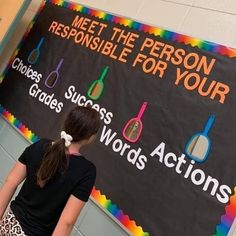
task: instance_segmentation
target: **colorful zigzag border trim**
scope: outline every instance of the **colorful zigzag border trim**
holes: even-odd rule
[[[233,223],[235,218],[236,218],[236,186],[234,189],[235,194],[231,196],[229,204],[227,205],[225,209],[225,213],[221,218],[221,222],[216,228],[216,233],[212,236],[227,236],[228,232],[229,232],[231,227]]]
[[[39,140],[39,138],[31,131],[22,123],[9,112],[5,109],[4,109],[2,105],[0,105],[0,113],[6,120],[20,131],[26,139],[33,143]]]
[[[181,34],[166,30],[156,27],[137,22],[133,20],[122,17],[114,16],[108,13],[98,10],[91,9],[78,4],[69,2],[62,0],[47,0],[47,1],[56,5],[60,6],[76,11],[96,17],[101,19],[119,24],[131,28],[151,34],[158,36],[166,40],[173,41],[186,44],[186,45],[190,45],[193,47],[197,47],[204,50],[217,53],[226,56],[231,57],[236,57],[236,49],[221,45],[211,42],[195,38]]]
[[[145,232],[143,232],[142,227],[136,225],[135,221],[130,219],[129,216],[124,214],[123,211],[118,208],[117,205],[114,204],[110,201],[112,200],[107,199],[106,196],[101,194],[101,192],[94,187],[92,192],[91,195],[95,200],[97,202],[110,213],[123,225],[134,235],[137,236],[149,236],[149,233]]]

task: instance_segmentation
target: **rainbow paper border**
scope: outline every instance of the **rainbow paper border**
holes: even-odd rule
[[[94,187],[92,191],[91,195],[97,203],[98,203],[110,213],[123,225],[134,235],[137,236],[149,236],[149,233],[143,231],[141,226],[137,226],[134,220],[131,220],[128,215],[125,215],[122,210],[119,209],[116,205],[111,202],[111,200],[107,199],[105,195],[101,194],[101,192]]]
[[[232,57],[236,57],[236,49],[211,42],[195,38],[185,35],[166,30],[156,27],[137,22],[131,19],[126,18],[112,15],[108,13],[98,10],[88,8],[78,4],[69,2],[62,0],[47,0],[47,2],[70,9],[71,10],[76,11],[96,17],[101,19],[119,24],[130,28],[158,36],[166,40],[173,41],[180,43],[184,43],[186,45],[190,45],[193,47],[197,47],[204,50],[220,54],[224,56]]]
[[[11,124],[19,130],[26,139],[33,143],[39,140],[38,136],[37,136],[31,131],[22,123],[16,118],[8,111],[6,109],[5,110],[1,104],[0,106],[0,114]]]
[[[227,236],[228,232],[229,232],[231,227],[233,223],[235,218],[236,218],[236,187],[234,187],[234,195],[230,197],[230,201],[228,205],[227,205],[225,209],[225,213],[221,218],[221,223],[216,226],[216,233],[212,236]]]

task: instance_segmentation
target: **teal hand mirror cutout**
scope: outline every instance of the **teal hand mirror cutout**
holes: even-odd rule
[[[42,37],[39,42],[37,46],[32,50],[28,57],[28,61],[30,64],[34,64],[38,61],[40,54],[40,48],[42,45],[44,41],[44,37]]]
[[[203,131],[199,133],[194,134],[188,142],[185,148],[185,152],[189,158],[194,160],[197,162],[203,162],[207,159],[211,146],[211,141],[208,135],[209,132],[214,123],[215,119],[215,115],[211,115],[208,119],[208,120]]]

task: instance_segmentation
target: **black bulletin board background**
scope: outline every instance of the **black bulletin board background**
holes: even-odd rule
[[[220,184],[228,185],[232,189],[236,182],[235,165],[235,153],[234,146],[236,130],[235,118],[236,90],[235,76],[236,60],[231,58],[172,41],[166,41],[158,37],[81,13],[46,3],[28,35],[16,57],[21,59],[24,65],[30,66],[27,60],[29,54],[42,36],[46,38],[42,46],[38,63],[30,67],[43,75],[38,85],[41,89],[48,94],[54,93],[54,98],[63,103],[62,111],[58,113],[51,109],[43,103],[29,95],[29,89],[35,82],[11,67],[7,73],[0,87],[0,104],[12,113],[39,137],[58,138],[61,124],[67,111],[75,105],[69,100],[65,99],[64,95],[70,85],[75,86],[78,93],[85,96],[90,85],[99,75],[105,66],[109,66],[109,71],[104,81],[105,87],[103,94],[95,103],[113,113],[111,124],[103,124],[109,129],[117,133],[116,137],[136,150],[142,149],[141,153],[147,157],[147,162],[144,169],[140,170],[127,160],[126,153],[122,156],[112,150],[112,143],[107,146],[99,140],[102,132],[103,126],[94,144],[84,149],[83,154],[97,165],[97,174],[96,187],[142,227],[153,236],[208,236],[213,234],[226,205],[218,201],[216,197],[210,195],[210,191],[203,191],[201,186],[194,185],[189,178],[187,179],[181,174],[177,174],[174,168],[168,168],[155,157],[151,157],[150,153],[162,142],[166,144],[165,153],[172,152],[179,156],[183,153],[186,142],[195,132],[201,132],[210,114],[216,114],[216,121],[209,135],[212,146],[207,162],[194,164],[194,168],[202,169],[206,175],[216,178]],[[195,52],[200,55],[205,55],[208,59],[216,58],[216,63],[208,78],[229,85],[230,91],[222,105],[219,101],[200,96],[196,91],[187,91],[183,85],[175,86],[176,72],[176,66],[170,63],[162,79],[153,74],[145,74],[140,67],[132,67],[132,63],[146,37],[172,45],[176,48],[182,48],[187,52]],[[103,35],[103,39],[108,40],[112,32],[112,27],[116,26],[122,29],[139,34],[139,38],[135,43],[132,54],[128,56],[127,63],[123,63],[77,44],[72,40],[66,40],[48,31],[52,21],[61,22],[65,25],[70,25],[76,15],[88,17],[90,19],[105,23],[109,26]],[[125,140],[122,135],[122,129],[129,119],[136,116],[144,100],[148,103],[146,110],[142,118],[143,130],[138,142],[133,144]],[[60,58],[64,58],[58,83],[52,90],[45,87],[44,82],[47,75],[56,67]],[[200,70],[199,76],[205,76]],[[122,49],[122,44],[117,47]],[[187,165],[182,170],[186,171]],[[184,69],[180,64],[179,68]]]

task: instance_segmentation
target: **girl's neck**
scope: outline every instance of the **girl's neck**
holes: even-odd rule
[[[82,145],[79,143],[71,143],[71,144],[68,148],[68,153],[74,155],[80,155],[80,150]]]

